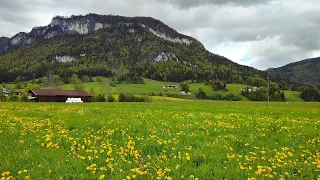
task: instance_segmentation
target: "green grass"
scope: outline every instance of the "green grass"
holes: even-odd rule
[[[152,92],[156,94],[159,94],[160,92],[164,94],[170,93],[174,93],[176,94],[180,92],[180,90],[178,89],[167,89],[166,88],[167,92],[163,91],[166,90],[162,88],[162,85],[167,84],[179,85],[179,83],[163,82],[146,79],[144,79],[145,84],[117,84],[115,88],[109,85],[108,88],[109,93],[119,94],[122,93],[131,93],[141,95],[145,95]],[[98,82],[93,82],[89,83],[84,83],[84,86],[86,91],[90,91],[91,87],[94,89],[95,93],[100,94],[104,93],[100,83]],[[74,89],[72,84],[67,84],[65,85],[59,86],[61,89],[66,90],[70,90]]]
[[[166,82],[162,82],[148,79],[144,79],[145,84],[117,84],[117,86],[112,88],[111,92],[114,93],[124,93],[143,94],[147,94],[151,92],[158,94],[161,92],[164,94],[171,93],[178,93],[181,91],[178,89],[167,89],[166,88],[167,92],[164,92],[165,89],[162,88],[162,85],[167,84],[175,85],[179,85],[179,83]]]
[[[196,179],[246,179],[250,178],[263,179],[271,178],[278,179],[319,179],[320,159],[319,149],[320,145],[320,122],[319,118],[320,110],[320,103],[273,103],[267,108],[265,103],[253,102],[183,101],[169,102],[135,103],[87,103],[78,104],[56,103],[0,103],[0,174],[5,178],[24,179],[28,176],[32,179],[98,179],[103,177],[107,179],[123,179],[127,178],[146,179],[169,179]]]
[[[10,91],[10,90],[14,89],[19,92],[24,92],[24,89],[23,88],[24,88],[22,84],[22,88],[23,89],[15,89],[15,86],[16,88],[16,84],[10,83],[6,84],[5,85],[6,89]],[[0,87],[2,87],[2,84],[0,84]]]
[[[300,96],[301,94],[301,92],[291,91],[285,91],[285,93],[284,91],[287,102],[304,102],[303,98],[302,100]]]
[[[104,94],[105,92],[104,93],[100,83],[98,82],[91,82],[89,83],[85,83],[83,84],[86,91],[90,92],[90,89],[93,88],[96,94]],[[74,89],[73,84],[65,84],[58,87],[61,89],[64,90],[72,90]]]
[[[172,84],[179,85],[179,83],[163,82],[153,80],[145,79],[145,84],[119,84],[115,87],[109,86],[109,93],[119,94],[122,93],[131,93],[140,95],[143,94],[147,94],[151,92],[157,94],[161,93],[166,94],[170,93],[173,94],[179,94],[180,90],[178,89],[165,89],[169,92],[165,92],[161,85],[168,84]],[[193,83],[189,84],[190,90],[194,95],[197,91],[198,93],[199,88],[203,88],[207,95],[211,95],[214,93],[219,93],[225,95],[232,93],[241,97],[243,99],[240,101],[251,101],[246,97],[241,95],[239,90],[247,86],[243,84],[227,84],[227,91],[215,91],[209,86],[202,83]],[[304,102],[300,97],[300,92],[289,91],[285,91],[285,95],[288,102]],[[85,90],[89,92],[91,88],[94,88],[95,93],[98,94],[104,93],[102,89],[101,84],[97,82],[93,82],[89,83],[84,83]],[[60,88],[66,90],[73,90],[73,85],[71,84],[61,85]]]
[[[162,85],[166,84],[179,85],[179,83],[157,81],[148,79],[144,79],[145,84],[117,84],[116,87],[108,86],[108,92],[114,94],[127,93],[131,93],[139,95],[146,95],[152,92],[158,96],[160,92],[163,94],[179,94],[180,89],[167,89],[166,88],[167,92],[163,91],[166,90],[162,88]],[[241,97],[243,99],[240,101],[250,101],[249,99],[241,95],[239,91],[242,88],[248,86],[243,84],[227,84],[227,91],[215,91],[209,86],[202,83],[189,83],[190,91],[194,94],[198,92],[199,88],[203,88],[207,95],[211,95],[214,93],[219,93],[225,95],[232,93]],[[92,87],[96,94],[105,94],[105,93],[101,86],[100,82],[91,82],[89,83],[84,83],[85,90],[89,92]],[[288,102],[304,102],[300,97],[300,92],[289,91],[285,91],[285,95]],[[72,84],[67,84],[59,86],[59,88],[65,90],[72,90],[74,89]],[[8,89],[14,89],[15,84],[6,84]],[[22,89],[17,91],[24,91]]]
[[[239,91],[241,89],[247,86],[248,85],[238,84],[227,84],[227,88],[226,86],[227,91],[221,91],[223,90],[215,91],[212,89],[213,88],[209,86],[204,84],[205,83],[196,83],[194,84],[189,84],[191,93],[192,92],[195,93],[200,89],[198,88],[203,88],[203,89],[206,93],[208,96],[213,94],[215,93],[219,93],[223,95],[226,95],[232,93],[236,95],[237,95],[243,99],[240,101],[251,101],[246,97],[241,95]]]

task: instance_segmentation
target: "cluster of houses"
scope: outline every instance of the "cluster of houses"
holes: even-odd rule
[[[181,87],[177,85],[162,85],[162,86],[165,90],[166,88],[169,89],[178,89]]]
[[[24,94],[23,92],[13,92],[12,94],[5,88],[2,87],[0,88],[2,92],[5,96],[9,96],[10,94],[13,95],[20,96]]]
[[[258,88],[260,87],[247,86],[249,87],[245,87],[239,90],[241,92],[254,92],[260,89]]]
[[[178,85],[162,85],[162,88],[167,89],[178,89],[181,87]],[[191,93],[190,92],[182,91],[181,90],[180,94],[187,95],[191,95]],[[165,91],[167,91],[166,89]]]

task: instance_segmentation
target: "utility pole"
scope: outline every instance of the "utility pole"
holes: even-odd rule
[[[267,99],[268,103],[267,101],[267,106],[269,106],[270,93],[269,95],[270,90],[269,77],[269,73],[268,76],[268,86]]]

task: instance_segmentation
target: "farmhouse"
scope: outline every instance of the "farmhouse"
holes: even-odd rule
[[[77,90],[58,90],[42,89],[32,90],[32,88],[29,92],[31,96],[31,99],[36,102],[65,102],[69,99],[70,101],[70,98],[78,98],[82,100],[80,101],[87,102],[91,102],[92,100],[92,95],[91,94],[85,91]]]
[[[1,87],[1,91],[3,92],[5,96],[8,96],[10,94],[7,89]]]

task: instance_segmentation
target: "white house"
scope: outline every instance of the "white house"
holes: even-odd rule
[[[8,96],[10,94],[7,90],[6,88],[1,87],[1,91],[6,95],[4,96]]]

